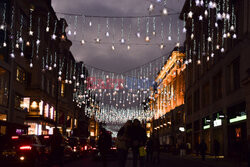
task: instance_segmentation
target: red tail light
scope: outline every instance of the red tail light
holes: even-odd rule
[[[11,138],[12,140],[19,139],[19,136],[12,136]]]
[[[20,150],[31,150],[33,148],[31,146],[27,145],[23,146],[20,146]]]
[[[49,139],[49,136],[44,136],[44,139]]]

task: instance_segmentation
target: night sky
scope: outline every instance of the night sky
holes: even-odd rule
[[[112,42],[119,43],[121,36],[122,19],[109,19],[109,25],[110,37],[105,37],[106,29],[106,19],[96,18],[88,19],[90,18],[85,18],[85,23],[83,24],[82,17],[78,17],[77,32],[76,36],[72,35],[67,37],[72,40],[73,44],[71,50],[77,61],[84,61],[86,64],[106,70],[114,72],[122,72],[141,65],[150,61],[167,53],[173,49],[177,41],[177,25],[179,20],[180,33],[180,43],[182,44],[184,39],[184,35],[182,32],[183,23],[179,19],[179,15],[174,15],[156,18],[156,37],[152,36],[153,25],[151,17],[149,21],[149,33],[152,38],[149,44],[161,43],[162,39],[161,32],[161,22],[164,23],[163,28],[164,32],[163,39],[168,44],[162,51],[158,45],[149,46],[141,45],[135,45],[131,44],[131,49],[127,51],[127,44],[122,45],[120,44],[115,44],[115,51],[111,49]],[[52,4],[56,12],[77,13],[86,15],[117,16],[128,16],[149,15],[148,8],[151,1],[143,0],[75,0],[52,0]],[[137,18],[133,19],[124,19],[124,37],[127,43],[130,26],[131,23],[130,43],[143,44],[147,44],[144,40],[146,32],[146,19],[142,19],[140,26],[142,36],[139,40],[136,36],[137,28]],[[184,4],[184,0],[167,0],[168,13],[176,13],[180,12]],[[70,25],[67,31],[70,29],[73,35],[74,27],[74,16],[66,16],[66,20]],[[171,41],[167,41],[170,17],[172,20],[172,26],[171,33],[172,39]],[[163,8],[161,4],[153,2],[157,5],[152,14],[160,14],[160,10]],[[95,44],[94,41],[98,34],[98,23],[100,26],[99,36],[101,40],[101,44]],[[83,38],[88,42],[82,46],[79,41]],[[66,15],[58,14],[58,17],[64,17]],[[91,28],[89,24],[90,19],[92,23]],[[113,28],[115,33],[113,38]]]

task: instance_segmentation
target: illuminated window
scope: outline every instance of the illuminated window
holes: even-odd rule
[[[25,81],[25,71],[19,66],[15,67],[17,68],[16,71],[16,81],[18,81],[20,83],[24,83]]]
[[[48,119],[49,115],[49,104],[46,104],[44,110],[44,117],[47,117]]]
[[[91,137],[95,136],[94,132],[92,132],[94,131],[90,132],[90,136],[93,136]]]
[[[8,106],[9,92],[9,72],[6,70],[0,67],[0,105],[8,107],[6,106]]]
[[[29,112],[30,100],[30,98],[28,97],[24,98],[23,97],[22,103],[21,101],[20,106],[24,111]]]
[[[41,135],[42,133],[42,125],[41,124],[33,123],[24,123],[27,124],[29,126],[28,131],[28,135]]]
[[[61,85],[61,89],[60,93],[61,91],[61,96],[64,97],[65,89],[65,84],[63,82]]]
[[[53,119],[54,117],[54,107],[51,107],[50,110],[50,119]]]
[[[0,120],[3,121],[7,121],[7,115],[5,114],[0,114]]]
[[[42,99],[39,103],[39,111],[40,115],[43,115],[43,103]]]

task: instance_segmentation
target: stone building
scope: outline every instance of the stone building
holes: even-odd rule
[[[194,150],[203,139],[208,146],[207,153],[214,154],[214,146],[217,141],[220,146],[219,154],[225,156],[235,156],[238,154],[246,155],[246,147],[240,147],[247,144],[247,138],[250,134],[249,113],[250,113],[249,77],[250,61],[249,57],[250,45],[250,11],[249,0],[235,1],[218,0],[211,2],[205,0],[203,5],[198,1],[193,1],[187,0],[183,8],[180,16],[185,22],[186,41],[185,41],[187,57],[185,105],[186,121],[186,142],[192,143],[192,149]]]

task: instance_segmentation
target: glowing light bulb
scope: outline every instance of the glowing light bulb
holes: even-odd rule
[[[149,36],[146,36],[145,39],[146,42],[149,42],[150,40]]]
[[[164,47],[163,42],[160,46],[160,49],[163,49]]]
[[[154,30],[152,33],[155,37],[156,33]]]
[[[129,51],[131,47],[130,46],[129,44],[127,47],[127,48]]]
[[[57,66],[57,64],[55,62],[53,66],[55,69]]]
[[[167,8],[163,8],[162,13],[163,15],[167,15],[168,13]]]
[[[26,43],[26,46],[30,46],[30,42],[28,40]]]
[[[191,39],[193,39],[194,38],[194,34],[192,33],[191,35]]]
[[[226,14],[226,19],[229,20],[230,18],[230,14]]]
[[[215,57],[214,56],[214,53],[211,53],[211,58]]]
[[[71,35],[72,33],[70,29],[68,32],[68,35]]]
[[[34,67],[33,66],[33,63],[30,63],[30,68]]]
[[[176,47],[180,47],[180,44],[179,41],[176,45]]]
[[[5,26],[2,24],[1,26],[0,24],[0,29],[3,30],[4,30]]]
[[[67,78],[65,81],[66,85],[68,82]]]
[[[218,27],[218,23],[216,21],[215,25],[216,29]]]
[[[205,10],[204,14],[207,18],[208,14],[208,12],[209,11]]]
[[[208,37],[208,41],[211,42],[212,40],[212,38],[210,37]]]
[[[203,20],[203,16],[201,14],[199,17],[200,22],[201,21]]]
[[[59,75],[63,74],[62,73],[62,71],[59,71]]]
[[[217,6],[216,2],[213,3],[213,8],[216,8]]]
[[[61,81],[62,79],[61,75],[60,77],[59,75],[58,80]]]
[[[22,53],[21,51],[20,56],[23,57],[24,55],[23,51]]]
[[[75,30],[73,34],[74,34],[74,36],[77,34]]]
[[[50,29],[47,25],[46,30],[46,32],[49,32]]]
[[[98,37],[95,39],[96,43],[100,43],[100,38]]]
[[[111,50],[115,50],[115,46],[113,44],[111,48],[113,49]]]
[[[187,61],[190,63],[192,63],[192,59],[191,58]]]
[[[216,16],[217,20],[221,20],[222,18],[222,17],[221,13],[217,13],[217,18]]]
[[[82,38],[81,43],[82,45],[86,43],[85,42]]]
[[[200,65],[201,63],[200,59],[199,61],[198,59],[197,64]]]
[[[84,74],[81,74],[80,77],[83,78],[84,78]]]
[[[226,38],[227,36],[227,34],[225,32],[223,35],[223,38]]]
[[[24,42],[23,41],[22,37],[20,37],[19,40],[20,43]]]
[[[192,18],[193,16],[193,12],[191,10],[188,14],[188,18]]]
[[[136,34],[139,39],[141,37],[140,32],[136,32],[138,33]]]
[[[15,58],[15,57],[14,53],[12,53],[10,54],[11,58]]]
[[[216,45],[216,49],[219,50],[220,49],[220,45]]]
[[[109,37],[110,35],[108,31],[106,33],[106,37]]]
[[[36,44],[39,45],[40,44],[40,40],[38,39],[37,38]]]
[[[184,34],[185,32],[186,34],[187,30],[184,26],[183,31]]]
[[[72,84],[72,82],[73,81],[69,80],[69,84]]]
[[[207,55],[207,61],[211,60],[210,59],[209,55],[208,57]]]
[[[235,34],[233,34],[233,39],[236,39],[237,37],[237,35]]]
[[[30,30],[29,33],[30,36],[33,36],[33,31]]]
[[[56,39],[56,35],[54,33],[52,36],[53,41],[54,40]]]
[[[221,48],[221,52],[224,53],[225,51],[225,49],[223,48]]]
[[[123,38],[119,41],[123,44],[125,43],[125,39]]]
[[[230,32],[228,32],[227,35],[228,38],[232,37],[231,36]]]
[[[200,2],[201,7],[202,6],[204,5],[204,1],[202,0]]]
[[[234,31],[234,27],[233,24],[230,28],[231,31]]]
[[[154,10],[154,5],[151,3],[148,10],[151,12]]]
[[[17,42],[15,46],[18,50],[19,47],[19,44]]]
[[[92,26],[92,22],[90,20],[89,24],[90,28]]]
[[[209,8],[213,8],[213,2],[211,0],[208,5]]]
[[[168,40],[171,41],[172,39],[172,37],[170,36],[168,36]]]
[[[199,6],[200,5],[200,1],[198,0],[195,1],[196,6]]]

